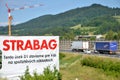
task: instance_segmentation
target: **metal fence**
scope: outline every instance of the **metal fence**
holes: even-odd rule
[[[67,50],[71,50],[71,46],[72,40],[60,40],[60,51]],[[89,49],[92,50],[94,49],[94,43],[97,41],[89,41]],[[118,42],[118,50],[120,53],[120,41],[116,41]]]
[[[60,48],[59,46],[60,50],[70,50],[71,45],[72,41],[70,40],[60,40]]]

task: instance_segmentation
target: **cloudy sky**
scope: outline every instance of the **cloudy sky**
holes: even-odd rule
[[[7,3],[10,9],[11,8],[19,8],[25,6],[29,6],[37,4],[43,4],[43,6],[41,6],[33,8],[29,8],[21,10],[19,10],[11,11],[11,15],[13,16],[12,24],[16,24],[28,21],[28,20],[41,16],[49,14],[57,14],[67,11],[71,9],[76,9],[74,8],[89,6],[95,3],[114,8],[118,8],[116,7],[120,8],[120,0],[0,0],[0,26],[7,25],[8,19],[8,14],[7,9],[5,5]]]

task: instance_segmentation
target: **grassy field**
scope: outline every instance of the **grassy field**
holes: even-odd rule
[[[79,25],[77,25],[70,28],[76,30],[78,29],[83,30],[89,30],[96,29],[96,27],[92,27],[88,26],[84,27],[86,26],[82,27],[81,27],[80,23]]]
[[[105,73],[107,72],[101,69],[96,68],[87,66],[83,66],[81,63],[81,61],[84,57],[85,56],[88,56],[86,55],[82,56],[84,55],[76,54],[65,53],[61,53],[59,54],[64,56],[60,58],[60,72],[62,75],[62,80],[120,80],[120,77],[113,76]],[[115,60],[112,58],[111,58],[111,59]],[[119,60],[118,58],[117,61]]]
[[[120,16],[113,16],[116,20],[120,23]]]
[[[8,80],[4,78],[5,79],[1,78],[0,79],[1,80]]]
[[[71,29],[76,30],[80,30],[81,34],[92,34],[96,31],[97,27],[85,26],[87,27],[83,26],[85,27],[81,27],[81,24],[71,27]]]
[[[102,57],[98,56],[84,54],[72,53],[60,53],[60,73],[62,76],[62,80],[120,80],[120,75],[119,77],[120,71],[120,59],[118,58],[111,58],[100,56]],[[0,80],[6,80],[8,79],[4,79],[0,78]],[[111,69],[112,66],[112,71]]]

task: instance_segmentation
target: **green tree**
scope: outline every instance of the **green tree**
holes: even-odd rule
[[[118,31],[118,40],[120,40],[120,31]]]
[[[114,38],[114,33],[111,29],[106,35],[105,39],[108,40],[113,40]]]
[[[114,33],[113,41],[114,40],[118,40],[118,33]]]

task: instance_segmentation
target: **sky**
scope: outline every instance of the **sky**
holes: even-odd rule
[[[17,24],[25,22],[31,20],[31,19],[39,17],[44,15],[51,14],[53,15],[65,12],[66,11],[77,8],[80,7],[78,8],[89,6],[95,3],[98,4],[99,4],[113,8],[113,7],[116,8],[120,8],[120,0],[0,0],[0,26],[3,26],[8,25],[8,14],[7,7],[4,5],[7,3],[9,8],[19,8],[25,6],[29,6],[37,4],[42,4],[43,6],[36,7],[32,8],[28,8],[21,10],[19,10],[11,11],[12,18],[13,16],[12,24]]]

